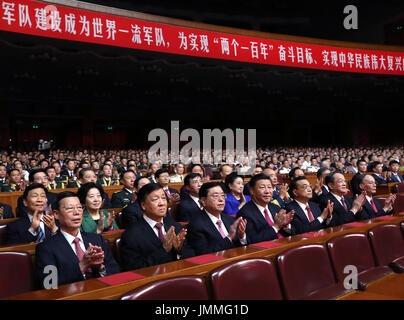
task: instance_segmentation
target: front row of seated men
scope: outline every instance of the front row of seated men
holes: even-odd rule
[[[128,226],[121,238],[121,269],[117,264],[101,235],[80,232],[83,214],[83,206],[76,194],[69,192],[58,193],[52,212],[46,212],[46,199],[47,191],[43,184],[33,183],[24,190],[23,201],[27,209],[27,216],[7,225],[7,238],[19,237],[26,242],[39,241],[36,251],[36,277],[39,287],[43,287],[46,274],[44,270],[47,265],[55,265],[58,270],[58,285],[80,281],[85,279],[113,274],[125,270],[130,270],[159,264],[263,241],[278,239],[287,236],[338,225],[356,220],[371,218],[391,213],[395,195],[390,195],[383,208],[377,200],[371,197],[376,192],[374,177],[364,176],[359,185],[364,192],[353,200],[345,196],[348,191],[344,177],[341,173],[331,173],[326,180],[329,193],[323,197],[318,197],[320,204],[311,201],[313,194],[312,188],[305,177],[299,177],[292,181],[289,192],[293,199],[282,208],[271,203],[274,187],[270,178],[264,174],[257,174],[249,181],[251,201],[244,205],[235,219],[223,213],[225,202],[225,194],[222,184],[215,182],[200,183],[201,176],[197,174],[191,175],[186,184],[190,199],[195,198],[197,188],[201,210],[192,212],[187,228],[184,228],[167,213],[167,196],[161,185],[151,183],[137,184],[137,202],[142,214],[137,216],[136,221]]]

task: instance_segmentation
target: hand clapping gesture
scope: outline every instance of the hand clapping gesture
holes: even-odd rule
[[[112,231],[113,229],[113,223],[115,219],[116,216],[115,211],[113,211],[108,215],[107,222],[107,226],[108,230]]]
[[[85,252],[83,257],[79,264],[80,269],[83,274],[85,273],[87,269],[91,267],[95,267],[101,270],[104,268],[103,261],[104,263],[104,253],[101,247],[97,246],[93,246],[90,242],[89,246]]]
[[[236,232],[238,232],[239,239],[242,239],[244,236],[245,234],[246,222],[247,224],[246,220],[241,217],[239,217],[231,226],[229,229],[228,236],[229,239],[233,241],[236,235]]]
[[[387,212],[393,209],[393,205],[398,195],[390,193],[388,198],[386,198],[385,203],[383,210],[386,212]]]
[[[334,203],[329,200],[328,199],[327,205],[324,209],[321,215],[321,219],[322,217],[324,221],[332,216],[333,208]]]
[[[351,211],[355,214],[359,211],[360,211],[366,200],[366,192],[364,191],[359,195],[357,195],[353,203]]]

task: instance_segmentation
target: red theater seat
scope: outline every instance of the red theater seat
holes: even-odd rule
[[[333,271],[328,254],[327,250],[324,245],[316,244],[309,244],[291,248],[279,254],[277,258],[277,264],[280,274],[282,285],[286,299],[309,299],[318,300],[333,299],[353,291],[344,288],[342,283],[337,283]]]
[[[397,193],[397,197],[395,203],[393,204],[394,212],[395,213],[399,213],[404,211],[404,195],[398,195]]]
[[[6,298],[4,297],[12,296],[34,290],[33,273],[31,258],[29,254],[25,252],[0,252],[0,298]]]
[[[279,300],[283,299],[277,275],[276,267],[272,261],[261,258],[254,258],[229,263],[219,267],[211,271],[208,277],[210,281],[213,293],[214,300]]]
[[[203,278],[199,276],[180,276],[172,278],[158,280],[144,285],[124,294],[121,298],[121,300],[208,300],[209,297],[205,283]]]
[[[399,225],[387,224],[379,225],[369,230],[369,238],[372,246],[376,261],[377,265],[382,266],[388,266],[392,268],[396,273],[400,273],[404,272],[404,241],[403,234],[401,230]]]
[[[364,290],[369,283],[387,275],[392,273],[392,270],[386,266],[376,266],[375,263],[371,247],[367,236],[363,234],[346,234],[334,237],[327,242],[327,245],[331,260],[338,282],[343,282],[346,277],[347,277],[348,273],[344,273],[344,268],[349,265],[356,266],[358,273],[358,288]]]
[[[120,244],[121,238],[117,238],[115,241],[114,250],[114,256],[119,265],[121,264],[120,249]]]

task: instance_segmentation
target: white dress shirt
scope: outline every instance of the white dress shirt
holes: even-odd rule
[[[75,237],[68,233],[62,230],[61,231],[61,232],[64,237],[71,247],[74,253],[77,255],[76,248],[76,244],[75,246],[74,240],[76,237],[79,238],[80,239],[79,244],[84,253],[86,250],[81,234],[79,229],[78,232],[77,236]]]
[[[195,197],[189,194],[189,195],[193,201],[197,204],[200,209],[202,209],[202,207],[199,201],[199,198],[197,197]]]
[[[265,208],[259,205],[252,200],[250,200],[254,202],[254,203],[257,207],[263,216],[266,222],[266,218],[265,215],[264,210],[267,209],[270,220],[274,223],[274,221],[271,213],[268,207]],[[281,229],[278,229],[275,225],[275,223],[273,227],[272,225],[272,227],[277,234],[280,230]]]
[[[147,215],[143,214],[143,217],[150,226],[157,237],[159,239],[160,239],[158,233],[158,228],[155,227],[158,222],[157,222],[154,220],[150,219]],[[164,226],[164,223],[162,218],[161,222],[162,224],[162,228],[161,228],[163,235],[163,237],[166,233]]]
[[[214,225],[219,232],[219,227],[217,223],[217,222],[219,219],[215,217],[215,216],[211,214],[205,209],[206,212],[208,216],[211,220]],[[228,237],[229,234],[223,221],[222,220],[222,225],[221,223],[222,229],[226,237]],[[239,239],[241,244],[244,245],[248,244],[247,243],[246,237],[246,233],[245,233],[243,238],[241,239]]]

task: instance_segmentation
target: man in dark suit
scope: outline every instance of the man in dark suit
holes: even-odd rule
[[[399,172],[400,164],[398,161],[394,160],[390,161],[389,165],[391,173],[390,177],[388,182],[396,182],[400,183],[403,182],[403,177]]]
[[[350,182],[350,185],[352,193],[354,196],[362,193],[362,191],[359,187],[359,184],[362,179],[366,174],[367,170],[367,163],[364,159],[360,159],[357,163],[358,171],[352,178]]]
[[[293,201],[287,205],[287,211],[295,211],[294,217],[291,223],[292,229],[292,234],[299,234],[317,230],[331,226],[333,204],[328,200],[327,206],[321,213],[320,207],[315,203],[311,201],[313,194],[311,186],[307,178],[301,176],[291,181],[289,191],[292,195]]]
[[[24,205],[27,211],[26,215],[15,221],[8,224],[6,230],[6,244],[14,244],[34,242],[34,241],[39,242],[51,237],[52,234],[55,234],[58,228],[56,224],[54,216],[49,212],[45,214],[45,210],[47,202],[47,189],[42,185],[44,184],[33,183],[26,188],[22,197]]]
[[[337,172],[333,172],[326,177],[326,184],[328,185],[330,192],[325,198],[325,202],[329,200],[334,203],[333,208],[333,215],[335,219],[335,225],[339,225],[351,222],[358,220],[359,216],[360,215],[356,216],[361,209],[366,199],[363,193],[353,200],[345,195],[348,191],[345,178],[343,174]],[[322,209],[324,209],[327,205],[324,201],[322,204]]]
[[[2,203],[0,203],[0,220],[3,219],[8,219],[15,218],[13,212],[12,213],[12,209],[9,205]]]
[[[376,194],[376,183],[374,179],[371,175],[365,175],[360,182],[359,186],[362,191],[366,193],[366,200],[364,204],[360,213],[357,214],[359,215],[358,219],[361,220],[371,219],[379,216],[388,215],[393,213],[393,205],[396,199],[396,195],[390,194],[388,198],[385,201],[384,208],[381,204],[378,199],[372,197]]]
[[[202,206],[199,200],[199,191],[202,185],[202,175],[195,173],[190,173],[185,177],[184,181],[184,185],[188,192],[188,194],[181,199],[177,209],[176,215],[177,221],[185,222],[190,221],[193,215],[200,215],[202,210]]]
[[[245,233],[246,221],[240,217],[236,221],[231,217],[222,213],[225,206],[225,199],[226,195],[220,182],[207,182],[202,185],[199,191],[199,198],[203,206],[203,210],[200,215],[193,215],[188,227],[188,234],[187,238],[191,247],[194,249],[196,255],[200,255],[225,250],[247,244],[247,239]]]
[[[40,243],[36,248],[35,267],[35,273],[37,282],[39,288],[44,288],[47,274],[46,267],[50,265],[57,267],[57,276],[58,286],[84,280],[90,278],[109,275],[120,272],[120,268],[114,259],[107,245],[101,235],[90,233],[80,232],[80,226],[82,222],[83,209],[79,199],[74,193],[66,191],[58,194],[57,200],[54,205],[55,215],[60,223],[60,229],[52,238]]]
[[[328,186],[326,185],[325,180],[326,176],[331,173],[330,169],[325,167],[321,167],[316,173],[318,182],[317,183],[312,193],[312,198],[311,200],[319,205],[324,202],[325,197],[329,192]]]
[[[67,159],[69,160],[65,161],[65,169],[61,171],[61,176],[67,176],[69,181],[70,182],[72,182],[74,179],[75,181],[75,175],[74,170],[76,166],[76,164],[75,160],[71,159]]]
[[[169,181],[169,173],[167,169],[158,169],[155,173],[155,178],[158,184],[162,187],[167,199],[167,202],[171,203],[173,202],[177,202],[177,204],[180,199],[180,196],[178,191],[176,189],[168,187]]]
[[[133,201],[122,210],[121,218],[122,228],[127,229],[129,229],[132,224],[136,224],[139,220],[141,220],[143,216],[143,212],[138,199],[134,200],[136,201]],[[151,183],[149,179],[147,177],[143,176],[144,177],[140,177],[135,180],[134,185],[136,196],[140,190],[144,185],[149,184]]]
[[[263,173],[264,167],[260,166],[256,166],[254,169],[254,170],[251,175],[251,177],[252,177],[258,174]],[[248,181],[244,186],[243,193],[245,195],[251,196],[250,195],[250,186]]]
[[[5,164],[0,164],[0,189],[1,191],[1,187],[5,184],[6,184],[7,171],[7,168]]]
[[[185,239],[187,231],[169,215],[166,214],[167,210],[167,200],[161,186],[157,184],[151,183],[143,186],[139,191],[138,196],[138,200],[144,213],[141,219],[137,223],[132,225],[122,234],[121,243],[121,257],[124,270],[131,270],[161,264],[193,256],[193,251],[189,247]]]
[[[242,217],[247,221],[246,231],[248,244],[272,240],[288,236],[290,231],[289,225],[293,218],[294,213],[293,211],[288,213],[277,205],[271,203],[273,192],[273,185],[271,180],[266,174],[257,174],[250,181],[250,189],[252,201],[249,202],[243,206],[237,214],[237,218]]]
[[[382,174],[383,170],[383,164],[380,162],[376,161],[372,163],[371,171],[373,172],[372,176],[373,176],[375,180],[377,185],[386,184],[387,184],[387,180],[385,175]]]
[[[35,169],[30,172],[29,176],[29,180],[30,184],[35,184],[37,183],[42,184],[47,190],[48,184],[48,178],[45,170],[43,169]],[[23,217],[27,215],[27,209],[24,203],[23,198],[24,197],[19,197],[17,201],[17,206],[16,211],[17,217]],[[56,199],[56,194],[50,192],[48,190],[46,194],[47,200],[45,211],[47,211],[52,204]]]

